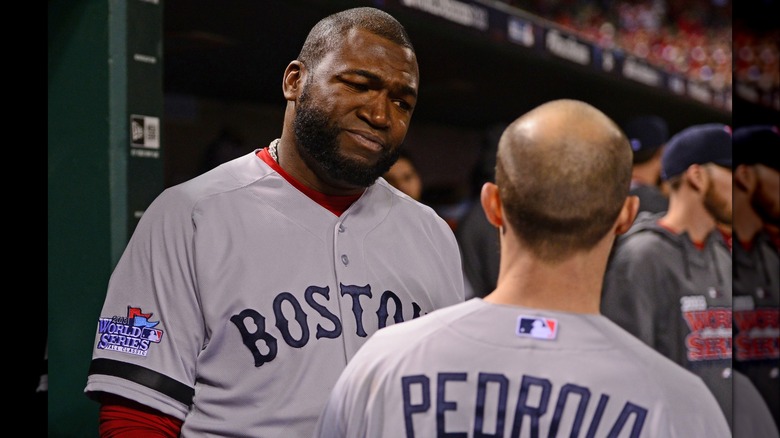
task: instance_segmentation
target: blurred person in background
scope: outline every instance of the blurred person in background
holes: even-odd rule
[[[661,156],[664,147],[669,138],[669,131],[667,123],[663,118],[655,115],[644,115],[635,117],[628,121],[622,129],[629,139],[633,153],[633,161],[630,194],[638,196],[640,200],[639,210],[657,213],[666,211],[668,207],[668,197],[660,188],[661,176]]]
[[[243,138],[232,129],[227,127],[223,127],[212,141],[210,141],[206,147],[199,169],[198,173],[204,173],[214,168],[223,163],[234,159],[251,151],[253,147],[247,146]]]
[[[766,230],[765,224],[780,225],[780,134],[777,126],[764,125],[743,126],[735,130],[733,138],[734,150],[734,184],[733,251],[734,335],[734,367],[750,378],[764,398],[774,416],[775,423],[780,425],[780,349],[777,344],[780,332],[780,258],[771,236]],[[740,402],[735,394],[735,403]]]
[[[408,153],[402,151],[398,159],[387,172],[383,174],[383,178],[393,186],[411,197],[415,200],[420,201],[422,196],[423,187],[421,177],[411,157]]]
[[[731,344],[732,314],[731,253],[717,227],[718,222],[730,223],[732,218],[732,154],[731,129],[727,125],[712,123],[690,126],[673,136],[664,149],[662,157],[662,177],[669,185],[669,209],[664,213],[641,212],[628,232],[618,238],[609,262],[603,287],[601,310],[609,318],[670,359],[701,377],[713,393],[731,426],[732,422],[732,351]]]
[[[480,159],[473,170],[472,177],[472,184],[474,192],[474,200],[469,210],[464,216],[455,232],[460,248],[464,272],[465,292],[466,299],[474,297],[484,297],[494,290],[498,279],[500,250],[500,244],[498,231],[487,219],[479,199],[482,185],[486,182],[495,182],[496,153],[500,137],[508,125],[505,121],[491,125],[486,131],[483,144],[484,148],[480,155]]]

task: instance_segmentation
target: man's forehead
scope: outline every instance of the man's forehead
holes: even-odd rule
[[[337,76],[344,75],[354,75],[382,81],[403,83],[403,87],[415,95],[418,86],[419,76],[418,68],[414,52],[410,49],[395,43],[383,37],[361,29],[351,29],[359,34],[345,36],[345,43],[339,45],[322,57],[315,69],[329,75]]]
[[[329,52],[324,54],[323,60],[337,58],[353,59],[364,64],[374,63],[380,65],[387,63],[395,65],[408,64],[413,67],[415,74],[417,67],[416,56],[411,49],[394,42],[384,37],[361,28],[352,28],[342,38],[342,44],[338,44]]]

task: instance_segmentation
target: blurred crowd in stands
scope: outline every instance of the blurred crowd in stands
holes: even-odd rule
[[[731,0],[505,0],[503,2],[551,21],[606,48],[620,49],[666,70],[706,84],[718,91],[732,88],[732,78],[740,83],[754,86],[765,92],[779,89],[780,31],[777,26],[761,25],[762,17],[733,17]]]

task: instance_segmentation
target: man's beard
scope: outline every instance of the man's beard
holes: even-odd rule
[[[716,191],[712,184],[710,184],[705,194],[704,203],[705,209],[714,217],[717,222],[729,225],[732,225],[733,218],[728,204]]]
[[[334,124],[330,122],[326,114],[314,106],[310,99],[309,85],[305,84],[297,103],[296,113],[293,123],[293,129],[296,140],[298,152],[308,167],[320,178],[326,181],[336,181],[345,182],[353,186],[367,187],[371,185],[395,163],[400,154],[400,147],[396,147],[392,151],[384,149],[378,162],[372,166],[366,165],[341,154],[337,140],[340,129]]]
[[[758,215],[764,222],[775,225],[780,225],[780,212],[777,205],[777,199],[769,199],[770,197],[777,196],[776,194],[766,194],[760,192],[766,190],[761,187],[759,185],[753,193],[751,200],[751,206]]]

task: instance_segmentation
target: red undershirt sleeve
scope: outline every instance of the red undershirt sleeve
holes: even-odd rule
[[[99,437],[104,438],[178,438],[183,421],[131,400],[117,396],[105,394],[101,399],[101,406],[99,414]]]

